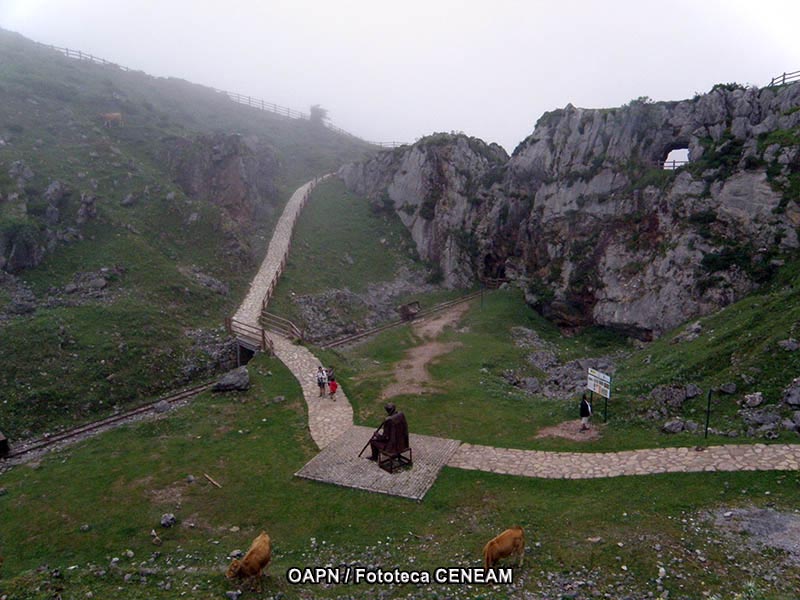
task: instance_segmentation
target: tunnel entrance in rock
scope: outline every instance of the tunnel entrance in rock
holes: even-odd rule
[[[490,252],[484,256],[483,275],[484,278],[500,279],[505,278],[505,260],[498,256]]]
[[[684,166],[690,162],[689,152],[689,148],[685,146],[678,146],[676,147],[671,147],[666,151],[664,156],[662,159],[662,165],[665,170],[674,170]]]

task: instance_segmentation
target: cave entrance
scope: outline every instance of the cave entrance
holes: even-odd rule
[[[669,151],[664,160],[663,165],[663,169],[668,170],[674,170],[684,166],[690,162],[689,155],[689,150],[687,146],[682,148],[675,148]]]
[[[484,255],[482,280],[505,280],[505,260],[491,252]]]
[[[243,366],[248,364],[255,354],[255,350],[238,342],[237,347],[237,367]]]

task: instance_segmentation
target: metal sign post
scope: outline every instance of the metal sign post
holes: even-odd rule
[[[607,422],[607,406],[611,391],[611,376],[591,368],[588,368],[587,387],[592,395],[592,400],[595,392],[604,398],[604,422]]]

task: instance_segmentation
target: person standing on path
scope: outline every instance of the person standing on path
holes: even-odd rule
[[[329,394],[332,398],[335,395],[338,385],[335,378],[334,367],[330,367],[326,370],[326,374],[329,388]]]
[[[586,392],[584,392],[581,399],[579,412],[581,420],[581,426],[580,431],[587,431],[590,427],[590,419],[592,415],[592,407]]]
[[[316,378],[319,389],[319,397],[323,397],[326,392],[326,386],[328,382],[327,378],[327,374],[321,365],[320,365],[316,374]]]

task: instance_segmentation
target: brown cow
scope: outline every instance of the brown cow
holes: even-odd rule
[[[241,561],[234,559],[227,570],[226,577],[230,579],[246,579],[258,576],[259,591],[261,591],[261,580],[262,570],[265,571],[271,559],[271,541],[267,533],[262,531],[260,535],[255,538],[252,543],[249,550]]]
[[[523,529],[519,526],[515,526],[505,531],[488,542],[483,549],[484,566],[487,570],[492,567],[501,559],[515,554],[519,554],[519,566],[523,566],[524,546],[524,534]]]
[[[104,127],[110,128],[115,122],[121,128],[124,124],[122,113],[118,112],[113,112],[111,113],[101,113],[100,115],[104,122]]]

